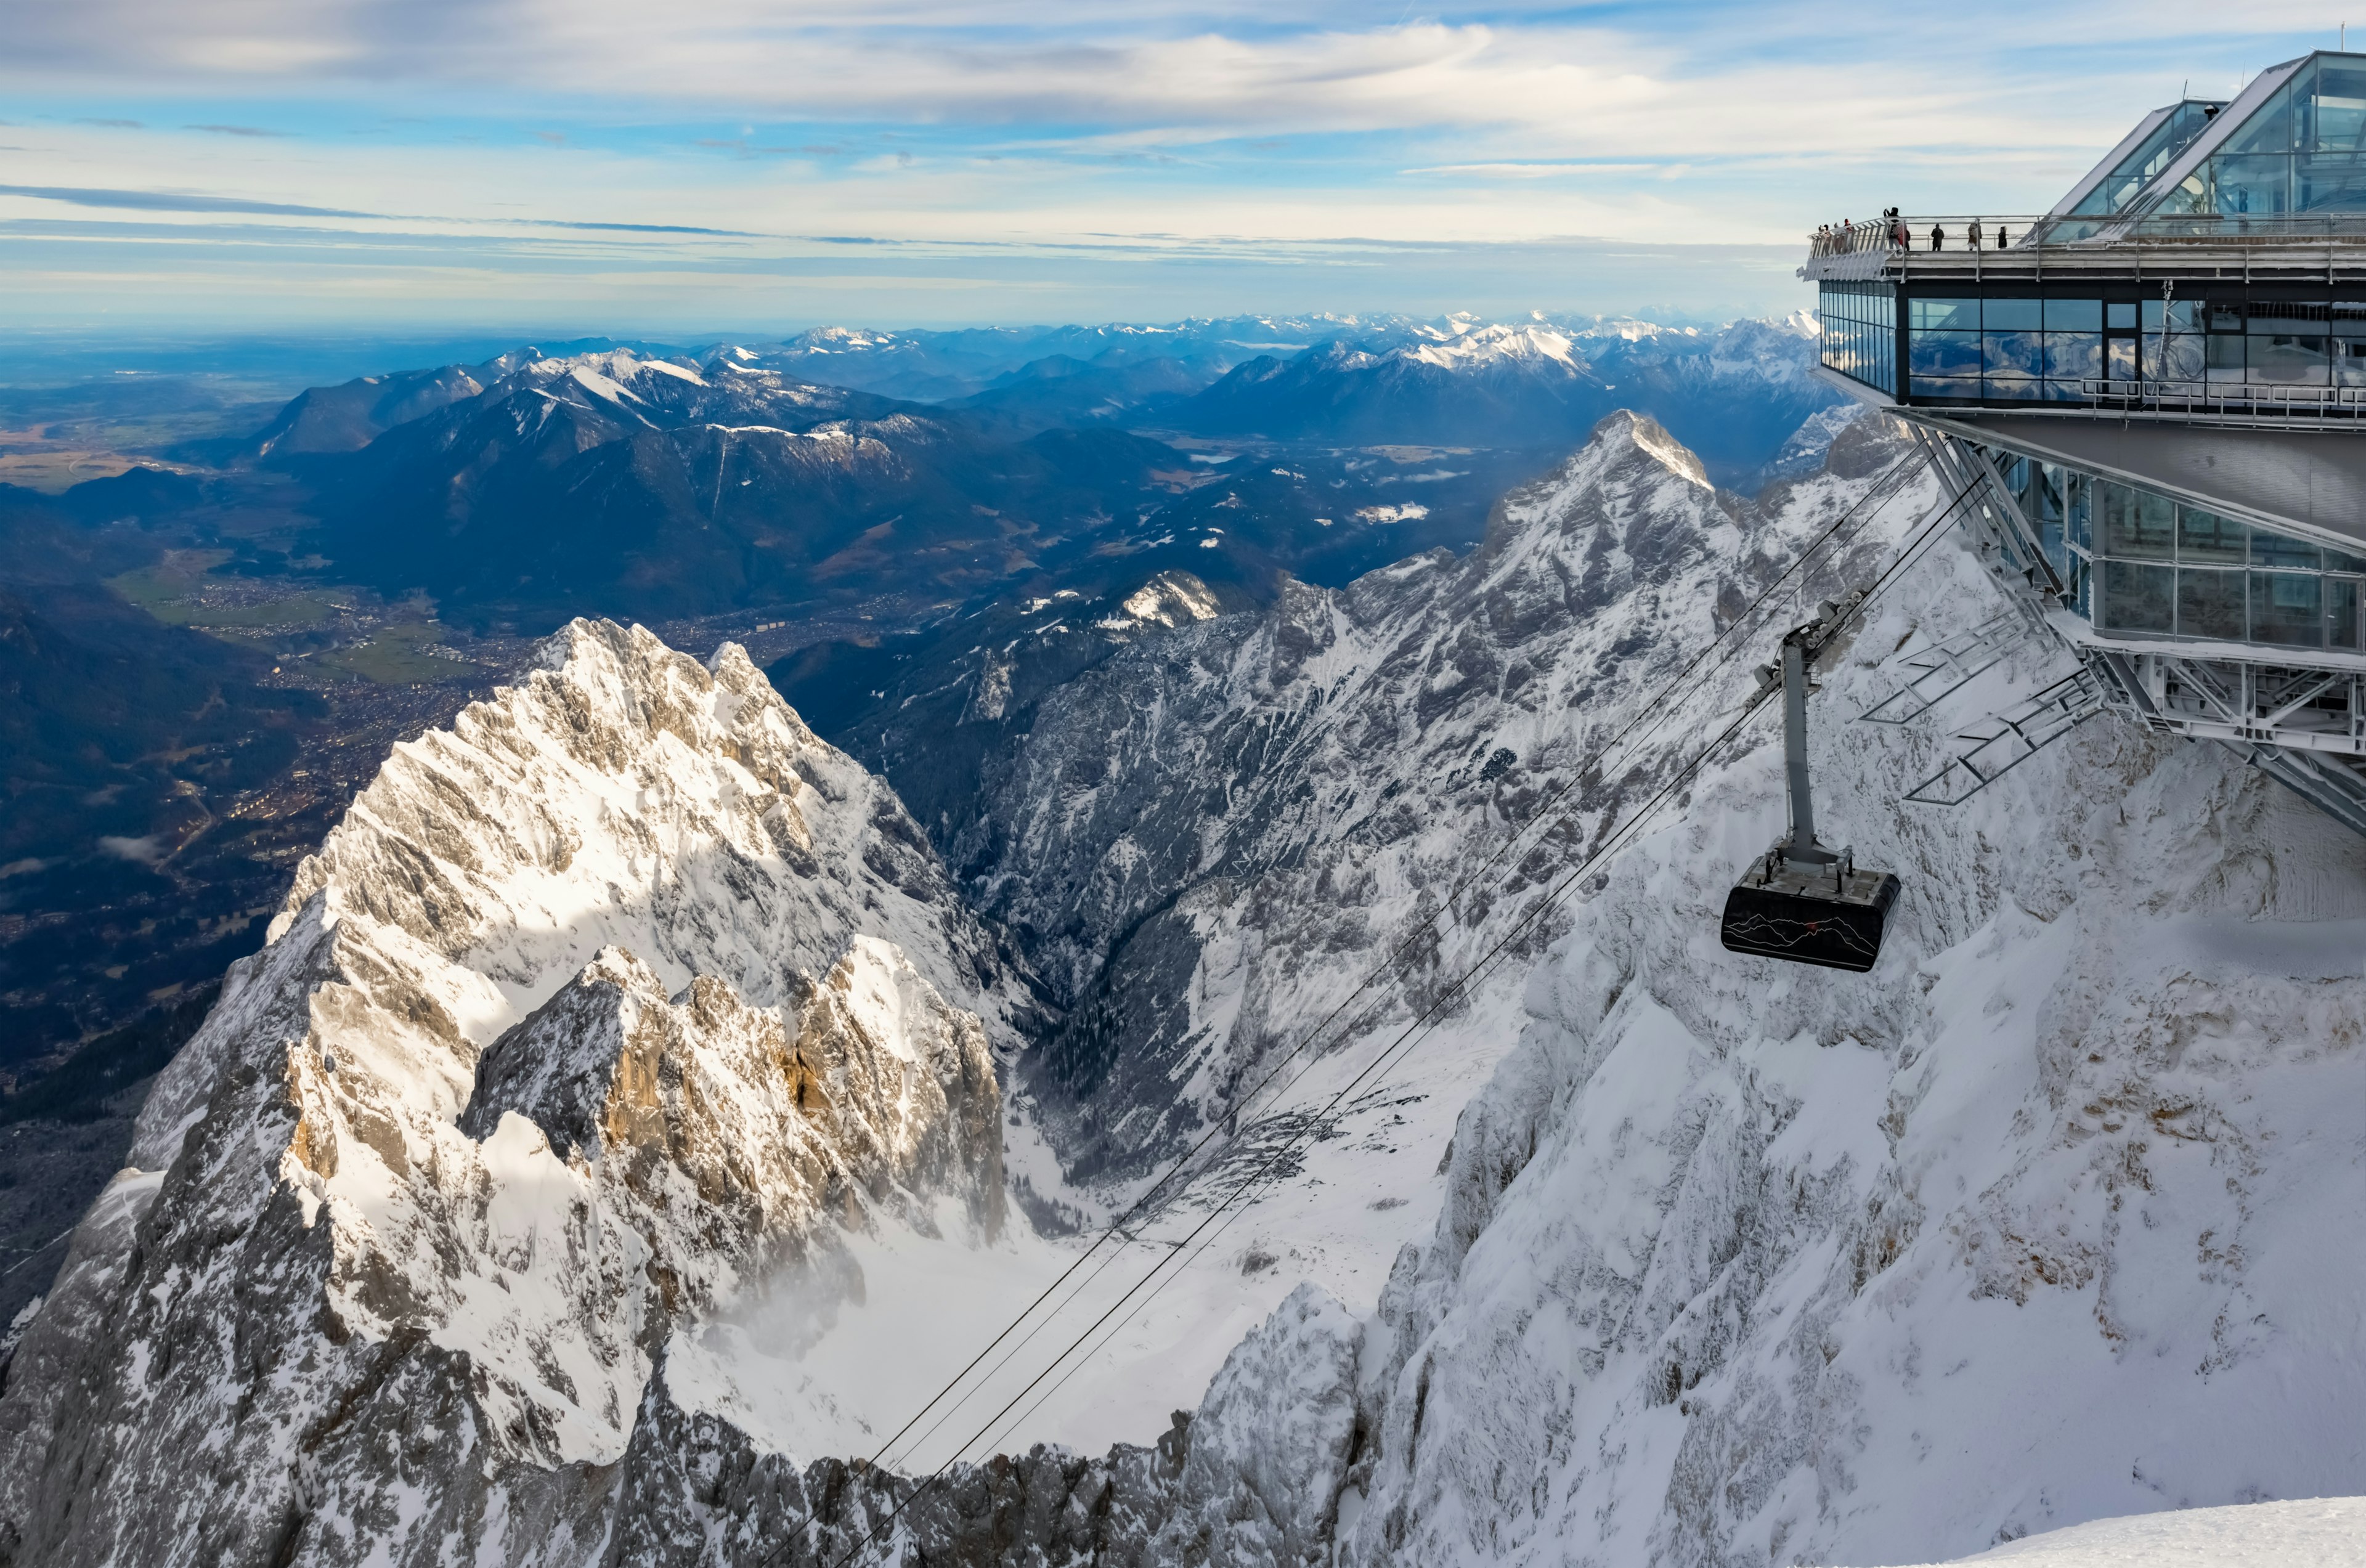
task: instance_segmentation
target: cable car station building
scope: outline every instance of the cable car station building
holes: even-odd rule
[[[2188,100],[2153,111],[2045,215],[1913,218],[1817,236],[1801,276],[1820,285],[1822,375],[1913,426],[1980,552],[2019,608],[2011,636],[2043,632],[2078,652],[2080,673],[2049,699],[2060,726],[2107,707],[2163,730],[2224,742],[2360,832],[2366,833],[2366,54],[2320,52],[2266,70],[2231,102]]]

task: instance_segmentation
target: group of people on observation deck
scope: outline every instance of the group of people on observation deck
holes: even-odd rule
[[[1885,209],[1878,221],[1860,224],[1845,219],[1839,223],[1820,225],[1812,237],[1812,256],[1836,255],[1873,250],[1910,251],[1915,248],[1914,237],[1898,208]],[[1965,248],[1976,252],[1989,247],[1989,239],[1977,217],[1967,221],[1963,239]],[[1948,237],[1944,225],[1935,221],[1928,233],[1928,250],[1938,253],[1947,248]],[[2000,224],[1994,231],[1993,249],[2005,249],[2011,244],[2008,229]]]

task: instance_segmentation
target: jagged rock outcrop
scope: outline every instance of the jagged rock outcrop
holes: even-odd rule
[[[1602,764],[1605,747],[1796,549],[1842,514],[1905,446],[1888,422],[1865,421],[1842,434],[1828,470],[1750,501],[1712,487],[1700,462],[1651,419],[1619,412],[1552,471],[1500,502],[1482,547],[1469,556],[1417,555],[1336,592],[1291,583],[1269,612],[1206,620],[1128,648],[1035,701],[971,772],[968,801],[931,822],[951,860],[1068,1010],[1059,1032],[1024,1074],[1079,1178],[1127,1180],[1236,1109],[1242,1089],[1378,965],[1391,942],[1546,802],[1572,813],[1470,891],[1463,918],[1399,958],[1345,1038],[1399,1024],[1482,948],[1487,912],[1513,906],[1654,786],[1694,736],[1667,728]],[[1799,585],[1805,604],[1876,569],[1874,547],[1854,539]],[[1894,502],[1895,518],[1913,516],[1932,492],[1917,479]],[[916,737],[898,766],[923,772],[929,756]],[[1548,925],[1522,948],[1532,958],[1551,934]]]
[[[2366,846],[2225,752],[2098,719],[1958,810],[1932,811],[1899,798],[1935,768],[1949,728],[2056,674],[2034,649],[1955,698],[1928,730],[1872,732],[1842,722],[1886,690],[1891,651],[1970,626],[1995,603],[1969,557],[1944,547],[1900,581],[1824,676],[1809,735],[1825,820],[1906,887],[1880,965],[1862,977],[1738,958],[1717,946],[1717,913],[1734,871],[1774,836],[1785,805],[1773,739],[1706,773],[1685,810],[1618,862],[1527,979],[1522,1043],[1459,1117],[1435,1233],[1398,1259],[1358,1370],[1369,1444],[1349,1483],[1341,1559],[1362,1564],[1931,1562],[2075,1521],[2179,1506],[2366,1492],[2366,1449],[2352,1414],[2366,1391],[2355,1300],[2366,1261],[2327,1240],[2366,1197],[2356,1111],[2366,1088]]]
[[[640,630],[577,622],[551,642],[545,669],[397,752],[298,878],[264,952],[234,967],[215,1010],[151,1096],[126,1174],[93,1209],[57,1288],[17,1344],[0,1405],[0,1562],[250,1563],[561,1560],[598,1548],[652,1370],[672,1331],[790,1273],[822,1292],[860,1286],[839,1238],[849,1227],[965,1225],[982,1242],[1002,1225],[1001,1107],[988,1032],[1008,1032],[1022,994],[889,790],[811,735],[733,646],[704,668]]]

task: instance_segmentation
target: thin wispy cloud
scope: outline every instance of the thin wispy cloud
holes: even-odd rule
[[[1420,241],[1504,256],[1582,235],[1638,246],[1717,243],[1763,247],[1745,270],[1762,305],[1779,306],[1798,288],[1782,258],[1819,220],[1884,206],[2021,211],[2045,205],[2148,107],[2334,40],[2313,4],[2001,0],[1977,13],[1904,6],[1851,28],[1803,0],[1597,7],[1521,0],[1393,19],[1330,0],[1144,0],[1120,8],[1079,0],[711,0],[687,11],[628,0],[481,0],[467,6],[401,0],[235,0],[195,8],[151,0],[82,0],[13,16],[0,85],[56,141],[12,164],[16,197],[141,209],[194,226],[213,217],[353,222],[352,276],[380,267],[383,292],[489,289],[479,260],[436,271],[364,228],[425,212],[445,229],[607,235],[650,250],[649,277],[704,245],[714,265],[739,266],[749,245],[816,237],[1045,257],[1108,233],[1279,268],[1294,247],[1344,268],[1357,243]],[[569,254],[521,247],[497,265],[538,274],[555,298],[592,295]],[[1339,273],[1372,293],[1303,304],[1400,307],[1403,273]],[[1535,305],[1582,309],[1587,281],[1538,265]],[[250,144],[225,163],[220,138]]]
[[[0,195],[66,203],[81,207],[175,213],[264,215],[356,220],[377,218],[383,215],[356,210],[186,193],[0,184]]]

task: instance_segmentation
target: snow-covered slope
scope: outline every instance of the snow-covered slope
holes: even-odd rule
[[[2334,1497],[2180,1510],[2102,1520],[2028,1537],[1959,1562],[2010,1564],[2014,1568],[2358,1568],[2366,1562],[2366,1497]]]
[[[0,1411],[0,1560],[19,1562],[522,1561],[599,1540],[657,1359],[671,1334],[785,1288],[818,1303],[862,1292],[848,1232],[913,1235],[959,1248],[989,1245],[1003,1225],[1002,1116],[990,1037],[1006,1050],[1023,996],[889,790],[808,731],[732,645],[704,668],[640,631],[578,622],[551,641],[545,669],[397,752],[299,875],[265,951],[233,968],[220,1003],[148,1100],[126,1171],[86,1220],[65,1275],[15,1348]]]
[[[2097,720],[1956,812],[1899,802],[1939,762],[1946,730],[2054,673],[2034,652],[1960,694],[1927,732],[1848,725],[1885,690],[1893,651],[1964,628],[1995,604],[1978,570],[1950,545],[1903,578],[1827,671],[1811,736],[1825,829],[1908,888],[1881,966],[1861,977],[1738,958],[1717,945],[1717,913],[1736,870],[1776,835],[1783,809],[1779,750],[1770,733],[1700,778],[1682,810],[1589,887],[1525,980],[1510,1019],[1473,1018],[1520,1041],[1458,1119],[1435,1228],[1400,1258],[1354,1352],[1362,1444],[1329,1476],[1344,1558],[1376,1563],[1930,1562],[2081,1520],[2153,1509],[2366,1491],[2365,1256],[2346,1240],[2366,1190],[2366,847],[2228,755]],[[1619,581],[1557,639],[1649,658],[1697,637],[1671,610],[1706,598],[1679,559]],[[1303,946],[1274,936],[1316,901],[1267,881],[1193,912],[1233,944],[1203,949],[1206,997],[1219,968],[1294,965],[1309,1010],[1327,1005]],[[1442,771],[1406,748],[1417,706],[1392,750],[1410,790]],[[1287,1230],[1291,1182],[1243,1226]],[[1427,831],[1454,820],[1435,794],[1410,808]],[[1301,863],[1338,886],[1338,865],[1310,847]],[[1886,550],[1913,515],[1901,506],[1880,527]],[[1306,1362],[1335,1359],[1329,1333],[1309,1339]],[[1460,687],[1443,660],[1425,665],[1438,691]],[[1460,1021],[1423,1048],[1453,1050]],[[1583,581],[1583,553],[1556,569]]]
[[[2357,1110],[2366,1096],[2366,847],[2226,754],[2096,721],[1957,812],[1900,803],[1944,754],[1947,729],[2053,676],[2042,648],[2000,667],[1909,732],[1848,724],[1887,689],[1891,654],[1966,628],[1996,604],[1982,573],[1946,542],[1890,589],[1827,671],[1811,737],[1826,830],[1908,884],[1883,965],[1859,977],[1736,958],[1716,943],[1723,892],[1781,822],[1779,747],[1768,728],[1712,769],[1530,949],[1376,1085],[1310,1123],[1314,1109],[1481,941],[1459,931],[1398,962],[1383,1009],[1278,1110],[1243,1120],[1231,1146],[1256,1153],[1289,1129],[1316,1132],[1280,1179],[1151,1308],[1167,1360],[1122,1346],[1079,1375],[1153,1382],[1229,1298],[1270,1301],[1309,1278],[1365,1311],[1371,1252],[1405,1216],[1434,1213],[1361,1324],[1294,1310],[1259,1332],[1265,1364],[1355,1369],[1296,1397],[1358,1403],[1350,1447],[1266,1495],[1278,1515],[1325,1517],[1346,1560],[1376,1563],[1930,1562],[2076,1521],[2159,1508],[2366,1490],[2364,1258],[2343,1239],[2366,1190]],[[1827,472],[1762,514],[1705,491],[1697,462],[1648,423],[1618,422],[1551,479],[1508,500],[1487,547],[1468,562],[1411,561],[1355,586],[1144,643],[1042,703],[980,840],[986,896],[1077,1003],[1066,1033],[1028,1073],[1069,1149],[1116,1180],[1132,1156],[1230,1113],[1233,1096],[1386,953],[1390,935],[1618,725],[1765,570],[1851,497],[1893,446],[1873,421],[1842,430]],[[1576,827],[1485,886],[1498,923],[1662,765],[1647,754],[1637,782],[1580,777]],[[1921,513],[1901,501],[1836,576],[1871,577]],[[1673,716],[1668,749],[1692,745],[1738,695],[1730,687]],[[1199,1211],[1185,1201],[1153,1240],[1179,1238]],[[1426,1174],[1459,1108],[1441,1182]]]

